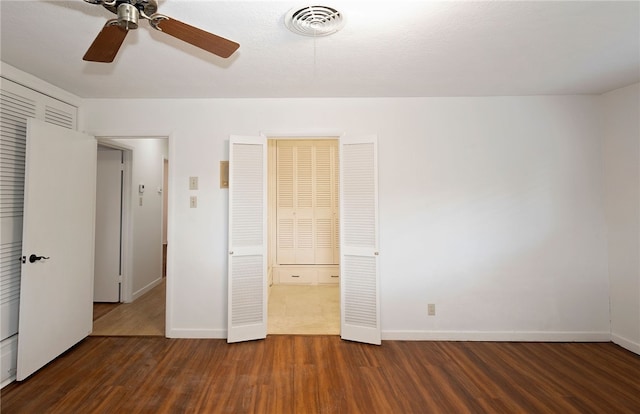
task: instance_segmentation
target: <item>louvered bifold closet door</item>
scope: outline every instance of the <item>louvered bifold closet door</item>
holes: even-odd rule
[[[34,118],[71,129],[76,129],[77,108],[6,79],[0,77],[0,317],[0,339],[3,351],[2,362],[3,368],[0,378],[0,382],[4,382],[13,376],[16,363],[16,335],[18,331],[18,316],[20,297],[22,241],[26,139],[27,119]],[[9,343],[8,348],[12,349],[9,357],[5,352],[5,343]]]
[[[339,264],[338,215],[338,168],[337,143],[333,140],[324,140],[315,142],[314,149],[314,225],[315,264]]]
[[[278,264],[337,264],[339,260],[338,251],[338,168],[337,145],[336,140],[278,140],[277,145],[277,190],[277,246],[276,255]]]
[[[25,165],[26,129],[27,118],[36,118],[36,102],[32,99],[21,96],[5,89],[4,83],[1,91],[0,154],[0,202],[1,238],[0,255],[1,277],[1,303],[2,325],[0,329],[0,341],[17,334],[21,267],[20,260],[22,249],[22,229]]]
[[[277,198],[277,263],[282,264],[311,264],[315,263],[314,238],[314,201],[313,142],[287,141],[277,141],[277,182],[276,186]]]
[[[229,224],[228,303],[228,343],[266,338],[267,285],[266,280],[267,258],[267,150],[265,137],[249,137],[231,136],[230,141],[229,186]]]
[[[380,306],[378,260],[377,146],[377,137],[373,136],[354,138],[344,136],[340,142],[340,171],[341,221],[341,335],[342,339],[375,344],[381,344],[380,319]]]

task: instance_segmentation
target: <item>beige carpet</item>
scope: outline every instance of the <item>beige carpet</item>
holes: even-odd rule
[[[340,300],[339,285],[320,285],[316,286],[296,285],[272,285],[268,305],[268,334],[321,334],[338,335],[340,331]]]
[[[165,323],[166,279],[163,278],[163,282],[132,303],[125,303],[118,306],[103,316],[94,321],[92,336],[165,336]]]

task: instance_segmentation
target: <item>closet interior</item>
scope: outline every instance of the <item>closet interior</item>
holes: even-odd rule
[[[287,285],[292,286],[338,286],[340,281],[339,222],[339,173],[338,140],[334,138],[310,139],[273,138],[268,141],[268,224],[269,229],[268,252],[268,274],[270,294],[273,286]],[[335,291],[339,298],[339,291]]]

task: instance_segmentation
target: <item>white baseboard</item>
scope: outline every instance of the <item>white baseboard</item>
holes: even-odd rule
[[[205,338],[214,339],[227,339],[227,329],[168,329],[166,333],[166,338],[182,338],[201,339]]]
[[[479,341],[502,342],[611,342],[611,334],[607,332],[543,332],[498,331],[492,332],[486,331],[382,331],[382,340],[391,340],[420,341]],[[224,329],[169,329],[165,335],[169,338],[203,338],[226,339],[228,332]]]
[[[569,331],[565,332],[529,331],[382,331],[382,340],[430,341],[491,341],[496,342],[500,341],[509,342],[607,342],[611,341],[611,336],[610,332],[583,332]]]
[[[133,293],[132,298],[132,302],[134,301],[155,287],[162,283],[163,278],[161,277],[160,277],[147,285],[141,289]]]
[[[630,340],[621,336],[615,334],[611,334],[611,341],[616,344],[630,351],[640,355],[640,343],[637,343]]]

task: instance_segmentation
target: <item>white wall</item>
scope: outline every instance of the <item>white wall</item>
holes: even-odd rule
[[[610,92],[602,96],[603,129],[603,152],[605,176],[605,199],[608,230],[608,260],[610,280],[611,322],[612,340],[628,349],[640,354],[640,84],[636,84]]]
[[[166,138],[138,138],[136,139],[116,139],[112,140],[133,149],[132,172],[132,187],[131,191],[133,215],[132,219],[133,231],[133,248],[131,287],[133,301],[162,281],[162,227],[163,201],[162,192],[157,190],[163,188],[163,158],[168,156],[168,143]],[[139,195],[138,184],[145,184],[145,192]],[[142,205],[139,204],[142,197]]]
[[[219,189],[218,161],[228,159],[228,138],[230,134],[255,135],[261,132],[307,134],[318,133],[379,134],[381,303],[383,338],[454,339],[609,340],[609,302],[604,217],[598,98],[586,96],[550,97],[358,99],[104,100],[88,100],[83,107],[84,130],[97,135],[169,135],[171,156],[169,205],[168,336],[225,337],[227,301],[227,190]],[[188,176],[200,177],[200,190],[188,191]],[[427,303],[436,303],[437,316],[427,317]],[[198,209],[189,209],[189,195],[198,195]],[[139,107],[154,118],[139,117]]]

